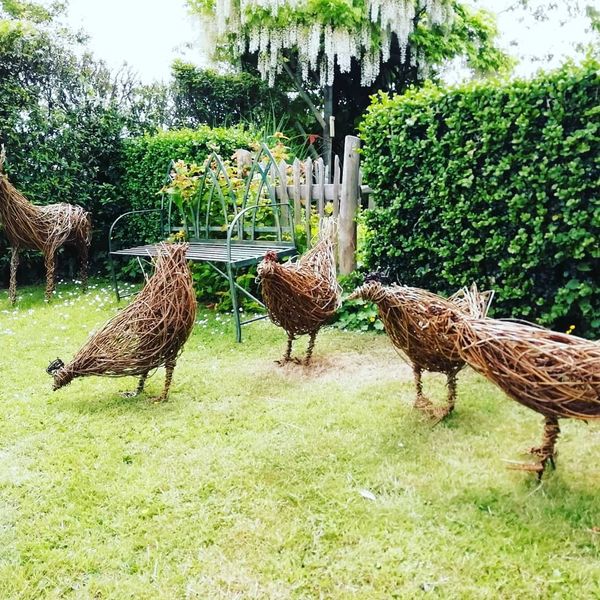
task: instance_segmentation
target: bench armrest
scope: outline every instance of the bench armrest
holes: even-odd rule
[[[113,251],[112,245],[113,241],[113,231],[118,222],[127,217],[137,214],[144,214],[157,212],[161,212],[161,230],[163,229],[162,222],[162,214],[163,210],[161,206],[161,208],[150,209],[136,210],[126,212],[117,217],[113,222],[109,230],[108,240],[108,244],[109,254]]]
[[[289,203],[275,203],[277,204],[255,205],[245,208],[236,215],[227,228],[227,256],[228,262],[231,262],[231,247],[233,236],[239,234],[240,229],[239,226],[241,220],[245,217],[247,213],[254,212],[259,210],[272,209],[278,224],[278,228],[281,234],[284,230],[279,224],[278,220],[282,218],[281,207],[287,212],[287,221],[290,223],[289,230],[292,239],[290,245],[296,248],[295,231],[291,211],[291,207]],[[256,215],[252,217],[255,219]]]

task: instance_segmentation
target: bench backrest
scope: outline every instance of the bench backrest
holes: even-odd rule
[[[247,155],[245,164],[232,165],[230,161],[225,161],[215,152],[210,154],[193,180],[197,190],[185,201],[175,194],[163,193],[163,227],[167,235],[183,230],[189,240],[218,239],[227,237],[228,231],[233,226],[231,238],[241,240],[265,239],[294,242],[294,228],[290,205],[277,199],[277,187],[286,180],[287,174],[281,173],[274,156],[263,143],[254,156]],[[173,161],[169,168],[167,184],[171,181],[174,165]]]

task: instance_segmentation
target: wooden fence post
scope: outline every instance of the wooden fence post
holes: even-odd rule
[[[360,139],[354,136],[345,136],[342,184],[338,225],[338,242],[339,270],[341,274],[350,274],[356,267],[356,249],[357,237],[356,216],[359,204],[359,175],[360,159],[357,151],[360,146]]]

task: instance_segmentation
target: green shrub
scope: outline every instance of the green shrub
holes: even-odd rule
[[[261,120],[273,113],[279,115],[288,113],[289,101],[287,96],[276,88],[271,87],[257,75],[245,73],[220,74],[210,70],[205,70],[177,59],[172,65],[172,95],[175,108],[173,122],[174,127],[196,127],[202,124],[213,126],[233,125],[245,121]]]
[[[67,31],[56,32],[49,28],[6,18],[0,13],[0,143],[5,146],[7,154],[5,169],[12,183],[35,204],[66,202],[81,205],[92,213],[94,232],[91,256],[92,268],[102,265],[106,258],[106,232],[113,219],[125,209],[120,203],[118,183],[123,131],[138,132],[144,128],[132,118],[135,102],[129,86],[133,82],[127,75],[117,82],[105,66],[87,55],[80,55],[81,48]],[[23,252],[19,278],[32,280],[43,274],[43,263],[38,252]],[[0,284],[8,275],[9,255],[6,238],[0,225]],[[59,260],[60,274],[64,271],[68,261]],[[15,12],[36,7],[20,7],[13,2]]]
[[[161,207],[161,196],[159,192],[165,182],[171,160],[180,160],[202,164],[210,152],[215,150],[224,157],[230,157],[237,148],[246,148],[253,141],[250,133],[240,128],[213,128],[202,126],[195,130],[187,129],[168,131],[152,135],[147,135],[131,139],[125,143],[122,170],[121,190],[131,211],[156,208]],[[119,236],[118,242],[120,245],[155,241],[161,237],[160,224],[158,216],[150,214],[137,217],[128,221],[132,226],[122,227],[115,233]]]
[[[163,132],[127,140],[125,145],[121,189],[131,210],[153,209],[161,206],[160,190],[164,185],[171,159],[202,165],[207,156],[215,149],[223,158],[229,158],[237,148],[246,148],[253,142],[253,135],[241,128],[213,128],[202,126],[195,130],[187,129]],[[228,282],[207,264],[194,264],[192,270],[198,297],[201,302],[218,305],[221,310],[231,310]],[[119,247],[157,241],[163,237],[158,212],[131,217],[115,230],[115,240]],[[119,264],[119,275],[130,277],[138,275],[137,262]],[[238,284],[248,287],[255,276],[244,273],[238,277]]]
[[[600,205],[598,201],[599,99],[599,64],[590,60],[582,67],[567,65],[560,70],[528,81],[470,84],[447,92],[431,86],[391,98],[383,94],[375,99],[362,125],[365,180],[375,191],[376,208],[367,214],[366,267],[387,269],[400,282],[447,294],[472,281],[497,291],[494,316],[526,318],[563,331],[575,324],[575,333],[589,338],[600,334],[600,289],[596,283],[600,268]]]

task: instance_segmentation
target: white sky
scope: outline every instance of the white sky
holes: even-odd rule
[[[89,47],[97,57],[103,59],[111,68],[117,69],[126,61],[146,84],[156,80],[168,81],[170,74],[170,64],[178,56],[197,64],[204,63],[198,44],[202,37],[198,23],[188,16],[183,0],[69,0],[68,21],[72,27],[84,29],[90,37]],[[513,54],[523,56],[523,62],[515,72],[520,75],[527,75],[538,69],[542,63],[530,61],[532,55],[554,54],[553,60],[544,64],[545,68],[557,66],[563,62],[565,57],[574,53],[572,47],[575,42],[586,39],[584,31],[586,24],[584,19],[570,20],[562,26],[556,16],[548,23],[539,23],[529,19],[522,21],[513,13],[500,13],[499,26],[501,33],[501,44]],[[483,6],[493,11],[500,11],[515,0],[469,0],[473,4]],[[197,44],[195,49],[185,47],[192,42]]]
[[[591,33],[586,31],[590,21],[582,15],[576,17],[570,16],[565,8],[559,8],[549,14],[551,18],[547,21],[537,21],[526,11],[509,12],[505,10],[508,6],[515,4],[515,0],[469,0],[472,4],[483,7],[497,14],[498,27],[500,34],[500,45],[510,54],[519,58],[521,62],[515,69],[515,75],[529,75],[543,66],[546,69],[559,67],[568,57],[572,57],[577,53],[574,47],[578,42],[589,43],[592,39]],[[600,7],[600,0],[587,0],[579,3]],[[541,0],[530,0],[533,6],[544,4]],[[536,56],[547,56],[544,61],[535,60]],[[559,0],[559,4],[565,5],[564,1]]]
[[[167,81],[170,76],[170,65],[175,58],[181,57],[192,62],[198,62],[197,51],[186,50],[185,45],[196,40],[200,34],[194,26],[193,19],[188,16],[183,0],[68,0],[68,24],[77,29],[83,29],[90,37],[88,46],[95,56],[103,60],[113,69],[118,69],[125,62],[135,71],[145,84],[157,80]]]

